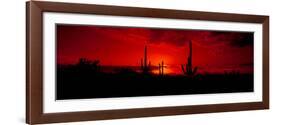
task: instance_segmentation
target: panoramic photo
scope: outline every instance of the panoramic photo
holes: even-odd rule
[[[203,94],[229,93],[240,92],[253,92],[254,86],[254,71],[253,56],[254,32],[249,32],[196,30],[182,29],[157,28],[139,27],[102,26],[92,25],[79,25],[57,24],[56,27],[56,100],[75,99],[108,98],[127,97],[153,96],[176,95]]]

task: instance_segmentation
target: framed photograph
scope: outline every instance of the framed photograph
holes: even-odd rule
[[[205,113],[265,109],[269,109],[269,17],[261,15],[229,14],[224,13],[189,11],[160,9],[127,7],[65,3],[31,1],[26,4],[27,15],[26,26],[27,41],[26,50],[26,122],[30,124],[112,119],[125,118]]]

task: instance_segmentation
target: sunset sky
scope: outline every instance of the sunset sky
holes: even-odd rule
[[[193,47],[193,66],[198,66],[198,71],[204,73],[206,72],[211,73],[221,73],[234,70],[243,73],[253,73],[253,33],[233,32],[211,31],[189,30],[161,29],[143,28],[121,27],[97,26],[65,25],[57,25],[57,64],[73,64],[77,63],[79,58],[86,58],[92,60],[99,59],[102,66],[140,66],[141,59],[144,55],[144,46],[147,45],[148,60],[151,61],[151,64],[157,66],[163,60],[166,67],[165,72],[174,73],[181,73],[181,64],[185,64],[187,61],[187,57],[189,53],[188,43],[191,39]]]

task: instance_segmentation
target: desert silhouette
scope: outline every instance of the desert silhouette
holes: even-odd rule
[[[212,72],[208,68],[205,64],[209,64],[208,61],[204,63],[193,63],[197,60],[206,58],[206,60],[216,61],[221,65],[227,63],[228,61],[218,61],[202,54],[198,56],[199,48],[195,40],[187,39],[179,39],[184,41],[180,46],[183,56],[173,57],[182,60],[174,63],[167,59],[165,54],[157,54],[152,50],[158,44],[146,42],[143,46],[137,45],[143,49],[134,50],[141,54],[130,55],[130,51],[124,52],[125,54],[120,55],[112,53],[108,54],[112,50],[101,51],[100,57],[97,53],[100,51],[96,48],[89,50],[91,56],[78,54],[76,58],[69,58],[65,59],[66,52],[73,53],[73,49],[65,48],[61,47],[64,45],[67,46],[67,43],[58,43],[58,58],[56,72],[56,99],[62,100],[67,99],[106,98],[121,97],[157,96],[168,95],[204,94],[219,93],[248,92],[253,92],[253,73],[251,67],[250,70],[241,68],[243,66],[252,67],[252,58],[245,57],[247,59],[241,61],[238,59],[244,59],[244,57],[240,57],[235,58],[235,55],[229,58],[235,61],[237,60],[239,68],[234,69],[232,68],[215,70],[218,72]],[[243,48],[239,50],[247,51],[245,48],[253,45],[251,44],[235,44],[231,43],[229,46],[233,48]],[[159,34],[149,38],[151,41],[161,39],[158,37],[163,35],[162,31],[158,30],[154,32]],[[58,42],[65,40],[65,37],[60,36],[62,31],[58,31]],[[214,35],[223,40],[221,35],[225,35],[220,32],[215,34]],[[102,37],[100,36],[95,38],[101,41],[107,41]],[[123,44],[118,45],[116,42],[115,48],[119,47],[123,49]],[[103,32],[114,32],[109,30],[102,30]],[[69,29],[63,32],[70,33]],[[64,63],[69,60],[73,63]],[[239,37],[239,35],[233,35],[233,37]],[[81,37],[81,41],[87,38]],[[92,57],[94,52],[97,56]],[[155,56],[159,57],[156,61]],[[106,55],[111,58],[105,58]],[[244,64],[247,61],[251,63]],[[95,33],[102,33],[100,32],[96,32],[95,28]],[[79,48],[79,44],[75,46]],[[76,50],[77,54],[80,50]],[[99,43],[102,44],[108,45],[105,43]],[[65,25],[66,29],[69,27]],[[249,37],[247,40],[251,40]],[[243,35],[241,35],[242,40]]]

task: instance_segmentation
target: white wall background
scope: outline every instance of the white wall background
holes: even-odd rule
[[[159,117],[141,118],[129,119],[113,120],[95,121],[85,122],[67,123],[67,125],[86,125],[90,124],[99,125],[183,125],[229,125],[246,124],[261,125],[268,124],[272,125],[281,123],[280,117],[281,115],[281,98],[278,96],[281,95],[281,83],[279,70],[281,70],[281,57],[279,53],[281,53],[281,41],[279,28],[281,28],[281,4],[276,0],[235,0],[231,1],[227,0],[148,0],[79,0],[80,3],[104,4],[111,5],[134,6],[142,7],[163,8],[175,9],[207,11],[224,12],[236,13],[259,14],[270,15],[270,78],[271,110],[248,111],[236,112],[187,115]],[[2,0],[0,6],[0,13],[1,17],[0,22],[0,124],[7,125],[20,125],[25,124],[25,0]],[[79,2],[74,0],[58,0],[56,1],[71,2]]]

